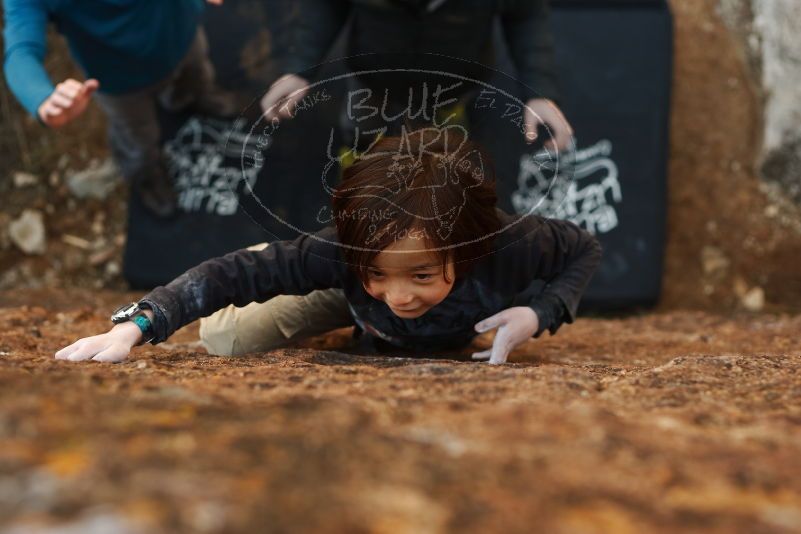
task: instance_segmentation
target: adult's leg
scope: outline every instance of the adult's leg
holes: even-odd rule
[[[166,109],[176,111],[192,106],[200,112],[215,116],[228,117],[235,115],[239,111],[234,93],[222,90],[217,83],[215,69],[209,57],[208,41],[203,28],[199,27],[190,48],[175,70],[169,82],[159,96],[160,102]]]
[[[160,143],[160,128],[157,115],[155,98],[159,88],[158,84],[153,87],[125,94],[117,95],[98,93],[95,98],[105,113],[108,123],[108,136],[112,154],[121,173],[141,199],[146,208],[159,216],[165,217],[173,214],[176,207],[176,196],[164,163]]]

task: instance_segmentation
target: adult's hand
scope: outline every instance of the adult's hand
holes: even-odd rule
[[[509,354],[514,348],[530,339],[537,331],[539,327],[539,318],[532,308],[525,306],[516,306],[504,310],[481,321],[475,325],[475,331],[482,333],[497,328],[492,348],[471,354],[474,360],[484,360],[488,359],[490,364],[500,364],[505,363]]]
[[[95,78],[80,82],[74,79],[67,79],[57,85],[52,93],[38,108],[38,115],[42,122],[49,127],[56,128],[62,127],[84,113],[94,92],[98,89],[99,83]]]
[[[265,117],[269,122],[275,118],[281,119],[282,118],[288,119],[294,116],[297,103],[302,100],[309,90],[309,85],[308,81],[301,77],[294,74],[286,74],[274,82],[261,101],[261,106]]]
[[[528,143],[534,142],[537,138],[537,129],[540,124],[548,124],[553,137],[544,143],[545,148],[552,150],[556,148],[560,150],[566,150],[570,145],[574,131],[571,126],[557,105],[549,99],[540,98],[528,100],[524,111],[525,119],[525,138]]]

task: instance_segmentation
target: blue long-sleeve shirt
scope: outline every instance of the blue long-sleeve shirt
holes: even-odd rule
[[[55,89],[43,65],[46,48],[46,25],[52,21],[67,40],[72,55],[88,77],[99,79],[100,91],[112,94],[126,93],[145,87],[168,76],[188,50],[197,29],[204,4],[203,0],[3,0],[4,22],[4,73],[10,89],[28,112],[35,116],[40,105]]]

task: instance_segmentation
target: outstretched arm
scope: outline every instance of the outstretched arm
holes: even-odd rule
[[[514,290],[519,294],[518,305],[506,309],[478,323],[475,328],[478,333],[498,329],[491,349],[472,355],[476,359],[489,359],[491,363],[503,363],[513,348],[533,337],[537,337],[547,329],[552,335],[565,322],[572,323],[575,319],[579,301],[601,259],[601,246],[596,238],[572,223],[565,221],[529,216],[524,227],[530,229],[498,254],[496,274],[503,273],[503,279],[496,282],[499,286]],[[534,283],[538,285],[545,282],[541,291],[525,298]]]
[[[156,288],[140,300],[140,305],[151,308],[154,312],[154,344],[164,341],[177,329],[198,319],[209,315],[231,304],[242,306],[252,302],[263,302],[280,294],[303,295],[317,289],[340,287],[337,250],[336,245],[332,244],[334,232],[332,228],[312,235],[304,235],[293,241],[274,242],[260,251],[244,249],[202,263],[183,274],[165,286]],[[321,237],[327,241],[317,240]]]
[[[332,241],[334,234],[333,229],[327,229],[312,236],[304,235],[293,241],[276,242],[259,251],[243,249],[202,263],[186,272],[165,286],[156,288],[139,301],[140,307],[145,308],[151,321],[154,336],[150,343],[160,343],[181,327],[231,304],[243,306],[251,302],[262,302],[281,294],[306,294],[314,290],[341,286],[338,252]],[[56,353],[56,358],[76,361],[90,359],[102,361],[120,361],[126,358],[130,349],[142,340],[135,324],[127,322],[116,325],[107,333],[80,340]]]

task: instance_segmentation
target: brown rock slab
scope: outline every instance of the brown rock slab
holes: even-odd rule
[[[801,316],[672,312],[613,319],[585,319],[517,350],[507,366],[470,362],[458,354],[445,357],[397,358],[347,352],[347,331],[339,331],[297,347],[241,357],[210,357],[196,344],[197,325],[180,330],[167,348],[141,346],[121,365],[56,361],[52,355],[60,346],[108,328],[106,307],[131,295],[98,293],[78,307],[73,294],[52,291],[0,295],[0,412],[0,529],[39,524],[72,528],[114,523],[149,532],[563,532],[796,532],[801,527],[801,353],[796,345]]]

